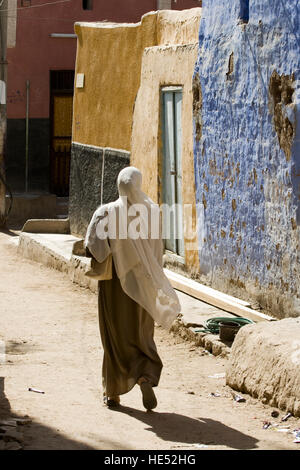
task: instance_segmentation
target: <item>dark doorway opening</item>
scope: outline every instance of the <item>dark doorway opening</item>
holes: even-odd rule
[[[93,0],[83,0],[82,2],[82,6],[83,10],[92,10],[93,8]]]
[[[73,100],[74,86],[74,70],[60,70],[58,71],[50,71],[50,163],[50,191],[58,196],[65,197],[69,195],[69,181],[71,153],[72,127]]]

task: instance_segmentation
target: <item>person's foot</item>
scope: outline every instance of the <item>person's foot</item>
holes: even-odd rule
[[[157,407],[157,400],[153,390],[152,386],[149,382],[145,380],[146,381],[141,381],[139,384],[141,389],[143,402],[143,406],[144,406],[146,410],[151,410]]]
[[[120,405],[120,398],[119,396],[116,396],[112,397],[104,397],[104,404],[108,407],[115,407]]]

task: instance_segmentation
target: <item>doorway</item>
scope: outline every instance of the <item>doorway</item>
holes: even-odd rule
[[[58,196],[65,197],[69,196],[69,182],[71,151],[72,129],[73,97],[74,89],[74,70],[50,71],[50,124],[51,128],[50,135],[50,191]]]
[[[162,140],[163,144],[162,173],[162,203],[170,209],[163,213],[163,222],[164,230],[167,235],[165,239],[165,249],[170,252],[184,259],[183,213],[182,194],[182,95],[182,87],[169,87],[161,88],[162,108]]]

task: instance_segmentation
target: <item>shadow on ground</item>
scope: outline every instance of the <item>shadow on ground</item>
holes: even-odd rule
[[[21,444],[24,450],[84,450],[107,449],[116,449],[120,448],[116,443],[108,441],[99,440],[99,445],[92,447],[82,442],[73,440],[61,434],[54,429],[37,422],[33,420],[31,425],[21,426],[24,437],[24,442]],[[9,401],[5,395],[4,386],[5,378],[0,376],[0,420],[9,420],[15,418],[25,418],[25,416],[20,416],[12,411]]]
[[[11,408],[10,409],[10,404],[5,394],[4,389],[4,378],[2,377],[0,377],[0,417],[1,419],[5,419],[10,416]]]
[[[247,450],[256,448],[258,440],[252,437],[242,433],[219,422],[208,418],[192,418],[175,413],[145,412],[128,407],[120,406],[112,409],[112,410],[129,415],[138,420],[143,422],[149,426],[148,430],[156,434],[156,436],[165,441],[184,444],[200,444],[224,446],[234,449]]]
[[[19,235],[17,234],[13,231],[11,230],[21,230],[22,227],[21,226],[17,226],[15,227],[5,228],[1,228],[0,230],[0,234],[1,232],[9,236],[16,237]]]

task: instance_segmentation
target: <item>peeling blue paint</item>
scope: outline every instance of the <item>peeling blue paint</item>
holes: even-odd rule
[[[202,94],[202,131],[200,140],[195,134],[194,145],[196,196],[198,204],[205,200],[204,223],[205,243],[199,243],[200,268],[202,273],[209,274],[215,284],[232,282],[255,286],[258,293],[270,291],[272,299],[266,300],[266,306],[273,308],[277,302],[279,316],[300,315],[299,293],[300,155],[300,117],[299,113],[300,93],[299,81],[300,63],[300,8],[298,0],[231,0],[203,0],[203,5],[199,36],[199,55],[194,74],[199,76]],[[278,104],[270,87],[270,79],[275,72],[283,83],[288,83],[291,99],[286,105],[281,91]],[[292,130],[291,145],[280,139]],[[279,298],[287,295],[294,301],[284,305]]]

